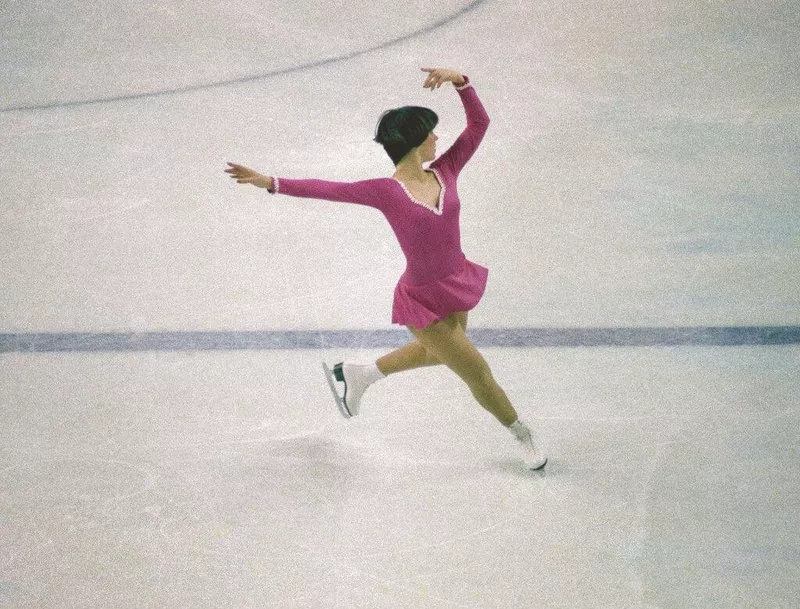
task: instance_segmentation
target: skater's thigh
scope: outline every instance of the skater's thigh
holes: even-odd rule
[[[464,311],[462,312],[457,312],[452,314],[456,322],[462,329],[462,330],[466,331],[468,322],[468,311]]]
[[[486,361],[477,349],[469,340],[463,327],[449,318],[420,329],[410,328],[413,334],[426,350],[466,381],[473,381],[491,374]]]
[[[450,314],[445,318],[434,324],[442,324],[450,328],[461,327],[462,330],[466,331],[468,320],[468,311],[464,311],[460,312],[455,312]]]

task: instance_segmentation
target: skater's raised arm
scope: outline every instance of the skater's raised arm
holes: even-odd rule
[[[490,120],[488,115],[468,77],[451,70],[428,68],[422,68],[428,74],[423,87],[433,89],[438,88],[445,82],[452,82],[460,97],[466,114],[467,126],[454,143],[439,159],[438,163],[448,163],[457,175],[474,154],[481,142],[488,128]]]

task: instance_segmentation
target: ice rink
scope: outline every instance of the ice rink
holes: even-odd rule
[[[162,2],[5,0],[0,12],[0,608],[536,609],[541,608],[797,608],[800,595],[800,98],[800,8],[794,0],[593,1],[445,0],[438,2]],[[441,151],[464,129],[463,111],[452,87],[423,91],[422,66],[447,66],[469,75],[492,120],[486,139],[459,179],[463,247],[470,259],[491,269],[487,293],[470,316],[470,331],[516,408],[539,429],[551,459],[543,473],[527,473],[512,437],[475,403],[466,386],[444,367],[391,376],[368,390],[360,417],[347,422],[338,415],[319,362],[371,361],[412,336],[390,324],[392,291],[405,263],[386,220],[370,208],[278,196],[233,183],[222,171],[229,160],[275,175],[350,181],[391,175],[393,166],[373,137],[376,120],[389,107],[424,104],[438,112]]]

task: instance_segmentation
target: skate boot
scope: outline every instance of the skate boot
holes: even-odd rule
[[[542,469],[546,464],[548,460],[541,443],[536,434],[524,423],[518,420],[508,428],[514,434],[521,446],[523,451],[523,458],[528,469],[533,471]]]
[[[360,365],[341,363],[336,364],[332,372],[323,361],[323,367],[330,388],[341,414],[348,419],[359,414],[361,399],[364,393],[371,384],[384,377],[375,365]],[[336,382],[344,384],[341,392],[337,391]]]

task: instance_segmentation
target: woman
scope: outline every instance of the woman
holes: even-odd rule
[[[488,127],[489,119],[468,78],[456,71],[438,68],[422,68],[428,74],[422,87],[434,90],[449,82],[454,84],[465,109],[467,126],[451,147],[437,159],[435,155],[437,137],[433,131],[439,119],[431,109],[407,106],[386,112],[380,119],[375,138],[383,147],[396,166],[392,177],[345,183],[316,180],[297,180],[266,176],[241,165],[230,163],[226,172],[240,184],[252,184],[275,193],[371,206],[381,211],[389,222],[406,257],[407,266],[395,289],[392,322],[407,326],[416,340],[380,358],[370,367],[343,363],[335,365],[333,374],[324,366],[331,389],[343,415],[348,418],[358,414],[362,395],[372,383],[389,375],[425,366],[446,365],[465,382],[478,402],[513,433],[522,446],[527,468],[534,470],[543,468],[548,459],[528,426],[521,421],[505,393],[495,380],[487,363],[465,334],[468,312],[477,305],[485,289],[488,270],[467,260],[461,249],[459,220],[460,206],[456,185],[459,173],[478,147]],[[344,386],[343,395],[337,392],[333,377]],[[433,161],[427,170],[422,165]]]

